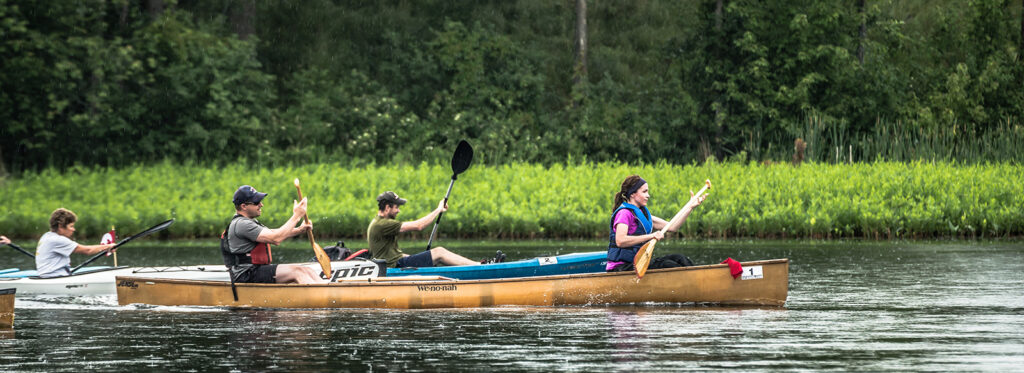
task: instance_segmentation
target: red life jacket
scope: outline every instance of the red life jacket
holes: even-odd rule
[[[258,243],[249,254],[251,258],[251,263],[259,265],[270,264],[272,261],[272,254],[271,245],[267,243]]]

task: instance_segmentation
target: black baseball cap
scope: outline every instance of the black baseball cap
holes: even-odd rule
[[[250,203],[257,204],[261,202],[267,195],[267,193],[261,193],[257,191],[252,187],[248,185],[243,185],[238,188],[234,194],[233,201],[235,205],[240,205],[244,203]]]
[[[378,196],[377,199],[378,203],[385,203],[389,205],[404,205],[408,200],[401,198],[395,193],[391,191],[386,191]]]

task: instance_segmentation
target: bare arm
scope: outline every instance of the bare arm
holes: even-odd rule
[[[423,217],[414,221],[408,222],[403,222],[399,232],[416,231],[420,231],[424,229],[441,213],[447,211],[448,207],[443,200],[439,202],[438,207]]]
[[[644,243],[653,239],[663,239],[664,235],[659,231],[655,231],[654,233],[643,235],[628,235],[628,224],[617,224],[615,228],[616,230],[616,247],[625,248]]]
[[[707,194],[703,194],[700,196],[693,196],[693,192],[691,190],[691,198],[679,213],[683,216],[674,224],[667,227],[666,231],[675,232],[678,230],[695,208],[701,204],[707,196]],[[657,217],[652,216],[652,220],[654,229],[663,229],[669,222]]]
[[[305,197],[300,201],[294,203],[293,210],[293,214],[288,221],[278,228],[274,229],[268,228],[262,230],[257,238],[257,242],[273,244],[278,245],[286,239],[303,233],[307,230],[312,228],[312,222],[304,223],[296,228],[296,226],[302,219],[306,212],[307,199]]]
[[[113,248],[117,244],[107,244],[105,245],[78,245],[73,251],[73,253],[91,255]]]

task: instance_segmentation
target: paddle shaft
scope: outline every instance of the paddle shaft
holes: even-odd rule
[[[7,244],[7,245],[30,257],[35,258],[35,255],[32,254],[19,246],[12,243]]]
[[[321,269],[325,277],[330,278],[331,274],[331,268],[330,261],[323,249],[316,243],[311,227],[308,232],[308,237],[314,252],[316,258],[321,267]],[[295,179],[295,184],[299,200],[302,201],[302,194],[298,179]],[[303,219],[307,224],[311,224],[307,214],[303,214]]]
[[[444,212],[442,210],[438,215],[429,238],[426,250],[430,250],[432,245],[432,241],[435,236],[437,229],[439,223]],[[450,184],[447,190],[444,200],[444,204],[447,205],[454,183],[457,178],[457,174],[453,174],[451,178]]]
[[[311,245],[315,245],[315,242],[313,234],[311,228],[308,232],[308,237],[310,241]],[[301,201],[303,197],[302,196],[301,188],[297,185],[296,184],[298,199]],[[308,214],[304,214],[303,217],[304,222],[308,224],[311,224],[309,219],[308,218]]]
[[[103,250],[102,252],[96,254],[84,262],[73,268],[70,273],[74,274],[73,273],[82,267],[96,260],[110,252],[116,249],[126,243],[136,236],[132,236],[118,243],[113,247],[107,250]]]
[[[70,273],[72,273],[110,252],[115,250],[119,247],[137,238],[140,238],[156,232],[161,231],[172,225],[175,219],[170,219],[135,235],[127,237],[118,243],[113,247],[96,254],[86,261],[73,268]]]

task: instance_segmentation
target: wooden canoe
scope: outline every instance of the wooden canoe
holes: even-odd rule
[[[0,289],[0,328],[9,328],[13,327],[14,313],[14,301],[16,289],[11,288],[7,289]]]
[[[639,281],[634,272],[595,273],[481,280],[429,279],[410,277],[386,277],[313,285],[285,284],[236,284],[238,300],[234,300],[230,283],[222,281],[208,281],[149,278],[142,276],[118,276],[116,282],[119,305],[138,304],[175,306],[217,306],[273,308],[396,308],[400,309],[489,307],[510,305],[531,306],[592,305],[649,303],[704,303],[730,305],[784,306],[788,295],[788,259],[743,262],[744,276],[733,279],[728,265],[720,264],[680,268],[651,270]]]

